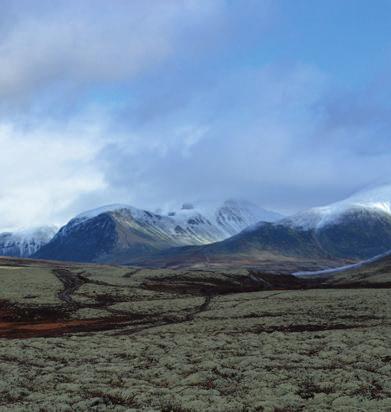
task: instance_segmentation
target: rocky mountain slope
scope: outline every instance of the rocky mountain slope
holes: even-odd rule
[[[263,219],[278,219],[279,215],[260,208],[248,202],[230,200],[215,209],[196,208],[189,204],[184,205],[180,210],[171,212],[165,215],[142,210],[126,205],[112,205],[86,212],[76,217],[63,227],[52,240],[34,255],[38,258],[79,261],[110,262],[123,262],[142,256],[151,254],[174,246],[197,245],[207,244],[225,239],[249,226]]]
[[[386,252],[391,249],[391,186],[387,186],[357,194],[345,200],[324,207],[312,208],[275,222],[262,222],[250,227],[236,235],[217,243],[195,247],[168,250],[161,253],[154,259],[161,265],[177,265],[186,261],[199,262],[209,262],[238,259],[242,262],[249,261],[255,262],[260,259],[268,259],[268,255],[281,258],[288,257],[334,260],[347,259],[356,260],[367,259]]]
[[[391,249],[391,185],[387,185],[358,193],[342,201],[323,207],[313,208],[282,220],[278,223],[296,230],[312,232],[316,242],[324,252],[332,256],[359,259],[367,259],[386,252]]]

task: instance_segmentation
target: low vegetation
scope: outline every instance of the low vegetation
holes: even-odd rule
[[[13,261],[9,259],[0,268],[1,294],[0,311],[0,410],[9,411],[257,411],[318,411],[325,410],[348,411],[391,411],[391,302],[389,289],[380,288],[354,289],[306,289],[304,284],[287,277],[286,281],[293,290],[284,289],[273,277],[254,272],[240,271],[235,272],[150,270],[102,266],[68,265],[27,261]],[[34,294],[35,298],[25,298],[29,294]]]

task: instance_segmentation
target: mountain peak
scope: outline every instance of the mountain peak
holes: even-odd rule
[[[381,210],[387,213],[391,214],[391,184],[385,184],[383,185],[364,190],[358,192],[348,198],[343,202],[356,204],[377,209]]]
[[[93,209],[83,212],[77,215],[74,219],[90,219],[99,215],[103,213],[113,212],[118,210],[129,209],[131,210],[136,208],[129,205],[123,204],[108,204],[110,205],[106,205]]]
[[[172,247],[194,245],[203,245],[223,240],[238,233],[247,227],[261,220],[274,221],[279,215],[260,208],[248,202],[240,200],[228,200],[216,206],[205,203],[194,204],[189,202],[183,203],[181,207],[166,214],[159,214],[135,208],[129,205],[119,204],[108,205],[79,214],[60,230],[53,240],[38,253],[36,257],[70,260],[99,261],[122,261],[132,256]]]
[[[300,227],[304,229],[319,229],[330,224],[336,223],[344,215],[351,212],[362,210],[385,213],[391,216],[391,185],[385,185],[358,192],[343,200],[324,206],[311,208],[297,213],[290,217],[284,219],[281,223],[296,227]]]

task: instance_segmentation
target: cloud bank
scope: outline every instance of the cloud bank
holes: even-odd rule
[[[291,10],[288,2],[250,1],[243,2],[188,0],[113,2],[97,1],[0,1],[0,188],[0,229],[51,223],[62,224],[75,213],[107,203],[128,203],[141,207],[156,208],[199,199],[247,198],[267,207],[286,212],[338,200],[367,185],[388,179],[391,167],[390,110],[389,103],[390,83],[387,70],[389,45],[383,32],[378,37],[385,40],[380,53],[383,58],[381,69],[350,77],[317,57],[319,46],[327,53],[338,53],[324,42],[314,43],[309,34],[297,49],[294,36],[300,36],[302,14]],[[340,26],[320,27],[322,36],[339,34]],[[353,30],[348,53],[356,55],[360,50]],[[339,2],[330,2],[327,9],[336,10]],[[306,18],[314,19],[309,8]]]

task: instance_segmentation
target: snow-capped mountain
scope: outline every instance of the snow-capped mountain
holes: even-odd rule
[[[284,218],[272,223],[260,223],[221,243],[218,247],[224,251],[225,245],[232,250],[243,249],[243,245],[250,250],[266,250],[287,255],[304,256],[321,256],[329,258],[340,258],[367,259],[391,250],[391,184],[377,188],[360,192],[344,200],[325,206],[312,208],[298,213],[290,217]],[[211,250],[215,246],[211,245]]]
[[[12,232],[6,232],[0,233],[0,256],[28,257],[36,253],[39,249],[50,241],[54,236],[58,228],[54,226],[45,226],[41,227],[24,229]]]
[[[228,236],[227,237],[233,236],[246,228],[259,222],[273,222],[279,220],[283,217],[281,214],[261,208],[247,201],[227,200],[215,213],[215,220],[217,225],[223,228]]]
[[[386,214],[391,216],[391,185],[384,185],[379,187],[368,190],[361,191],[341,201],[325,206],[312,208],[298,213],[281,221],[281,223],[305,229],[320,229],[328,225],[334,225],[344,220],[344,216],[365,211],[369,214],[376,213]]]
[[[173,211],[168,214],[181,228],[190,230],[198,240],[194,243],[207,244],[222,240],[232,236],[240,232],[246,228],[259,222],[273,222],[281,219],[283,216],[278,213],[261,208],[249,201],[231,199],[226,201],[221,205],[213,205],[206,203],[194,204],[184,204],[179,210]]]
[[[263,219],[272,220],[278,219],[280,215],[262,209],[248,202],[231,200],[216,208],[208,208],[204,205],[196,207],[190,204],[185,204],[177,210],[164,214],[153,213],[148,211],[121,204],[111,205],[85,212],[77,216],[61,229],[48,245],[44,246],[35,256],[37,257],[63,260],[123,262],[132,257],[150,253],[170,247],[190,245],[202,245],[222,240]]]
[[[287,218],[283,218],[273,222],[260,222],[247,228],[239,233],[220,242],[205,245],[187,250],[179,250],[174,253],[170,251],[164,252],[158,256],[160,265],[169,265],[187,261],[197,262],[201,261],[216,262],[238,259],[250,261],[258,259],[265,255],[267,260],[272,255],[277,259],[282,260],[286,257],[312,259],[316,261],[323,260],[332,262],[342,259],[367,259],[388,252],[391,248],[391,185],[358,193],[342,201],[326,206],[308,209]]]

